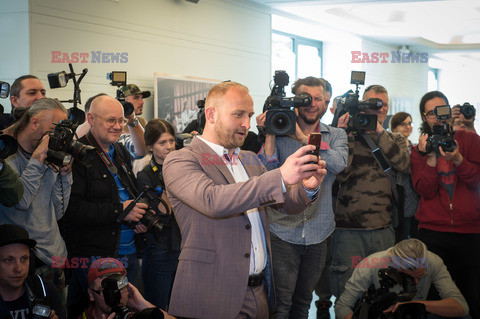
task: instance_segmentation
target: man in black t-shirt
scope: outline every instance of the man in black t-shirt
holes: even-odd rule
[[[63,319],[64,315],[58,294],[54,287],[51,283],[44,281],[38,276],[29,276],[30,260],[31,250],[36,246],[36,241],[29,238],[28,232],[20,226],[8,224],[0,225],[0,318],[30,319],[31,309],[48,310],[41,305],[47,305],[51,311],[48,317],[50,319]]]

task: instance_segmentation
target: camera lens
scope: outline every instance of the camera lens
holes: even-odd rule
[[[444,138],[440,145],[443,151],[446,152],[452,152],[455,150],[456,146],[455,142],[453,139],[449,138]]]
[[[365,116],[360,116],[360,114],[357,118],[357,122],[358,124],[361,128],[365,128],[369,126],[370,124],[370,120],[369,118]]]
[[[15,153],[17,151],[18,145],[17,141],[12,137],[8,135],[2,134],[0,136],[0,159],[4,159]]]
[[[275,128],[279,131],[284,131],[288,124],[288,118],[282,113],[277,113],[275,117],[272,120],[272,122]]]
[[[475,111],[474,107],[468,103],[464,103],[461,108],[461,113],[464,115],[465,119],[470,119],[474,117]]]
[[[125,101],[121,101],[121,103],[124,109],[124,116],[127,117],[133,113],[134,111],[134,107],[132,103]]]

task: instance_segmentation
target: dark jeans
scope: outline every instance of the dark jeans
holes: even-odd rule
[[[170,251],[169,253],[168,247],[158,244],[148,244],[145,248],[142,265],[142,276],[145,295],[144,295],[145,299],[160,308],[166,310],[169,304],[171,292],[177,268],[180,251]]]
[[[465,298],[470,309],[470,315],[475,319],[480,319],[480,257],[479,253],[480,249],[480,234],[468,234],[440,232],[429,230],[423,228],[419,230],[418,239],[424,242],[429,250],[440,256],[443,260],[453,280]]]
[[[275,318],[296,318],[294,319],[308,318],[308,313],[312,297],[313,291],[320,277],[326,261],[326,254],[327,248],[326,241],[318,244],[310,245],[298,245],[289,243],[282,240],[272,233],[270,233],[271,241],[273,268],[276,296],[276,307],[272,317]]]

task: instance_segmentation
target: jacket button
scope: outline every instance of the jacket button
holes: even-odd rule
[[[247,253],[243,256],[246,258],[250,258],[250,254],[248,253]]]
[[[101,176],[104,178],[106,178],[108,176],[105,174]]]
[[[251,228],[251,225],[249,224],[248,223],[245,227],[247,230]]]
[[[118,211],[117,208],[116,210],[115,208],[114,213],[116,213],[117,215]]]
[[[112,235],[115,235],[115,232],[112,232]]]

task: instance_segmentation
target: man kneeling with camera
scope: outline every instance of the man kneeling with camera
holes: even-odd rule
[[[352,265],[355,269],[352,275],[345,285],[345,290],[336,303],[335,311],[338,318],[425,318],[427,313],[444,317],[456,317],[468,315],[469,308],[464,298],[452,280],[441,258],[427,249],[424,243],[416,239],[407,239],[397,244],[390,249],[373,254],[362,260],[356,260],[352,255]],[[433,284],[442,299],[426,301],[430,289]]]
[[[101,258],[93,262],[88,271],[88,293],[91,304],[79,317],[79,319],[103,319],[107,318],[114,319],[140,318],[145,319],[149,318],[153,319],[174,318],[147,301],[143,297],[137,289],[132,284],[128,282],[127,273],[122,263],[116,259],[112,258]]]

